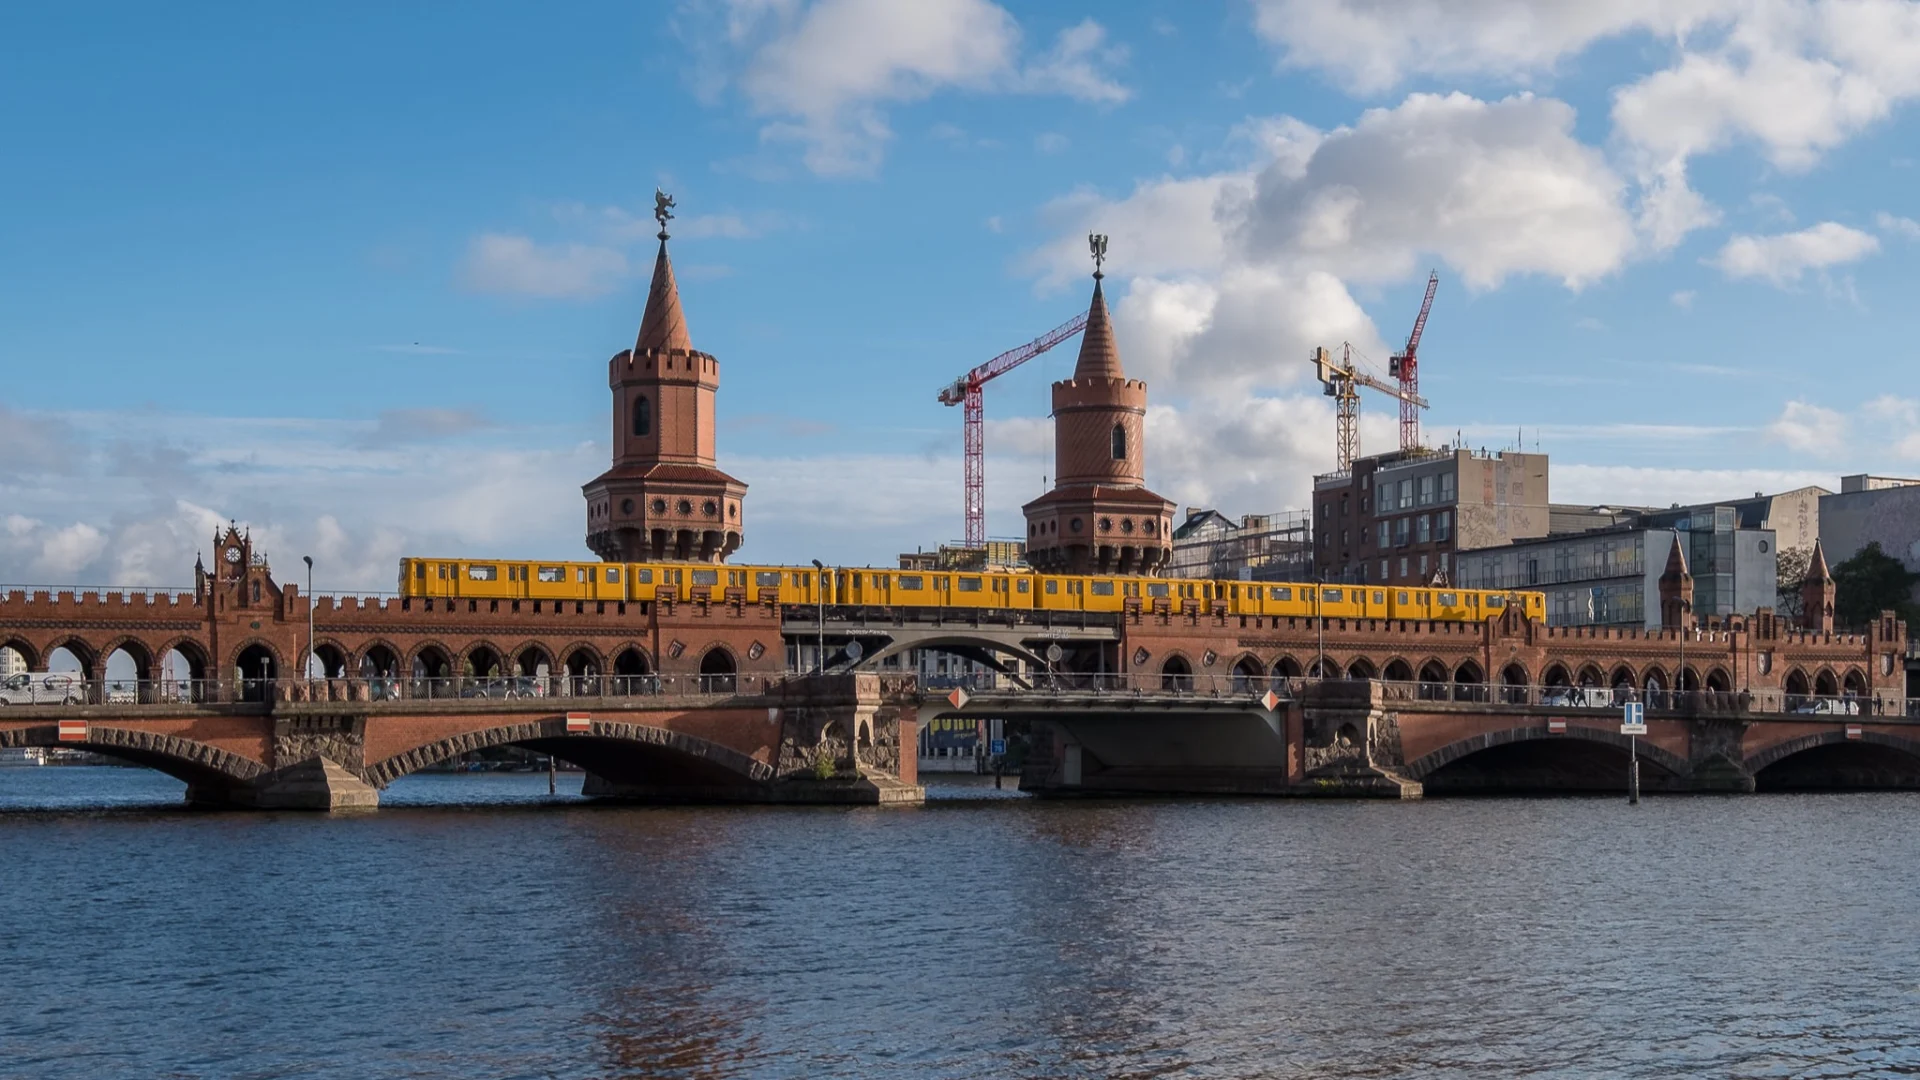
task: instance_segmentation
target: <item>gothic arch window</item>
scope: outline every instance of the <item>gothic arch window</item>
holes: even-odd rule
[[[652,409],[650,399],[644,395],[635,398],[632,409],[632,434],[636,437],[644,437],[650,435],[652,424]]]
[[[1114,460],[1125,460],[1127,456],[1127,437],[1125,428],[1123,424],[1114,424],[1111,433],[1111,455]]]

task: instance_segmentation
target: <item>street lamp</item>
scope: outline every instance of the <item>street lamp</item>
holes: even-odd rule
[[[303,677],[311,678],[311,661],[314,649],[314,600],[312,594],[312,578],[314,562],[311,556],[302,556],[307,569],[307,590],[306,601],[308,609],[308,633],[306,643],[306,650],[302,666]]]
[[[817,673],[824,674],[824,603],[828,576],[824,565],[819,559],[812,559],[812,564],[818,573],[816,666]]]
[[[1324,658],[1324,612],[1323,608],[1325,576],[1323,571],[1316,574],[1316,586],[1314,600],[1314,611],[1316,615],[1317,647],[1315,670],[1315,679],[1325,681]]]

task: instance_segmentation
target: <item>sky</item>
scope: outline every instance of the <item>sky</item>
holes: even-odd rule
[[[671,246],[693,344],[720,360],[720,465],[749,484],[741,561],[875,565],[961,536],[960,416],[935,393],[962,372],[1083,312],[1090,288],[1086,233],[1109,234],[1107,289],[1128,374],[1148,381],[1147,480],[1174,501],[1236,515],[1299,507],[1333,456],[1333,416],[1306,358],[1349,341],[1380,375],[1409,330],[1430,268],[1442,279],[1420,353],[1428,442],[1545,450],[1556,502],[1671,504],[1920,470],[1920,410],[1907,356],[1920,266],[1920,4],[1898,0],[1181,0],[1021,3],[986,0],[588,0],[562,5],[5,5],[0,22],[0,583],[182,587],[221,522],[243,522],[286,579],[312,554],[318,592],[392,590],[402,554],[588,559],[581,487],[609,462],[608,358],[634,340],[651,271],[654,187],[678,199]],[[1052,466],[1047,384],[1072,371],[1072,342],[992,383],[986,394],[989,534],[1015,536]],[[1372,394],[1362,402],[1362,453],[1395,446],[1394,401]]]

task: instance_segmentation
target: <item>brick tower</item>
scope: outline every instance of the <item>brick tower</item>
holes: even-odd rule
[[[610,361],[609,379],[612,392],[612,466],[583,488],[588,512],[587,545],[605,561],[685,560],[715,563],[724,561],[742,543],[744,483],[717,469],[714,424],[719,373],[716,358],[692,348],[666,246],[673,198],[657,191],[655,215],[660,224],[660,243],[641,326],[634,348],[617,353]]]
[[[1666,629],[1685,629],[1692,626],[1694,583],[1688,567],[1680,533],[1676,530],[1664,570],[1657,583],[1661,606],[1661,628]]]
[[[1809,562],[1808,572],[1800,588],[1802,607],[1802,628],[1814,631],[1833,632],[1834,626],[1837,584],[1832,577],[1820,542],[1817,538]]]
[[[1106,236],[1091,236],[1095,285],[1074,376],[1051,386],[1056,443],[1055,482],[1052,490],[1022,507],[1028,524],[1027,560],[1041,571],[1140,574],[1155,574],[1171,554],[1172,504],[1144,485],[1144,420],[1148,394],[1144,381],[1126,379],[1101,286]]]

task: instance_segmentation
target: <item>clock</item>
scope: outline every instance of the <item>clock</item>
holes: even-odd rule
[[[241,553],[239,549],[230,547],[225,551],[225,559],[230,563],[238,563],[241,557]]]

